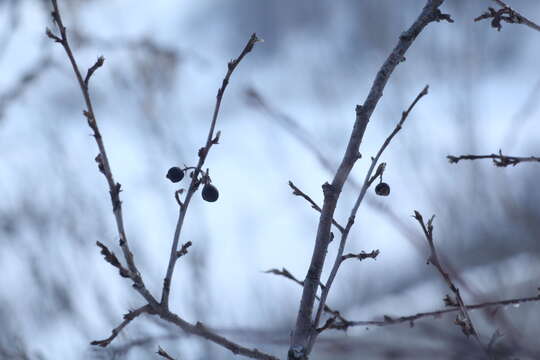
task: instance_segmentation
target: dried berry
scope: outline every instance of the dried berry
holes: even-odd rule
[[[375,187],[375,191],[377,195],[384,196],[388,196],[390,193],[390,187],[387,183],[383,182],[381,182]]]
[[[218,189],[214,186],[210,184],[205,184],[202,190],[202,198],[207,201],[210,202],[214,202],[218,199],[219,195]]]
[[[184,176],[184,171],[178,167],[171,167],[168,171],[166,176],[171,182],[176,183],[182,180]]]

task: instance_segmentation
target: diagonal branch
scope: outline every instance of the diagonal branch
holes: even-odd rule
[[[434,215],[425,223],[421,214],[415,210],[413,216],[421,226],[430,250],[430,254],[428,258],[428,264],[432,264],[438,271],[441,275],[452,292],[454,293],[456,302],[452,300],[449,296],[445,297],[445,302],[449,305],[458,307],[460,316],[456,316],[455,323],[460,326],[464,334],[468,337],[472,335],[481,348],[486,351],[479,337],[478,331],[476,330],[472,321],[468,313],[467,308],[461,296],[459,288],[456,287],[452,281],[449,275],[444,269],[440,261],[434,244],[433,235],[433,225]]]
[[[326,257],[333,217],[341,191],[355,163],[360,157],[359,148],[371,116],[383,94],[384,89],[391,75],[399,63],[403,62],[405,53],[424,28],[431,22],[444,20],[451,21],[450,16],[442,13],[439,8],[445,0],[428,0],[419,16],[410,28],[401,35],[397,44],[388,57],[377,74],[367,97],[362,106],[358,105],[356,109],[356,118],[346,151],[333,179],[331,184],[326,182],[323,186],[324,201],[319,222],[311,263],[305,279],[305,283],[290,347],[288,354],[289,360],[300,359],[306,359],[310,351],[310,340],[312,336],[317,334],[312,320],[315,299]]]
[[[383,320],[359,321],[337,321],[327,328],[329,329],[346,330],[350,327],[359,326],[383,326],[407,323],[412,327],[417,319],[418,320],[429,317],[436,318],[448,313],[458,312],[462,311],[460,307],[454,307],[428,312],[424,312],[411,315],[395,317],[391,317],[387,315],[383,315]],[[510,299],[469,305],[465,305],[465,310],[476,310],[499,306],[518,305],[530,302],[536,302],[540,301],[540,295],[530,297]]]
[[[120,198],[121,185],[114,180],[109,161],[102,136],[98,126],[89,92],[88,83],[93,73],[102,65],[104,61],[103,57],[98,58],[97,62],[89,70],[85,80],[83,78],[70,46],[67,35],[66,28],[63,23],[56,0],[51,0],[53,8],[52,15],[53,20],[57,27],[60,35],[55,35],[49,28],[46,31],[47,36],[52,39],[63,47],[69,59],[78,82],[86,105],[86,109],[83,113],[87,120],[88,125],[92,129],[94,138],[99,149],[99,153],[95,159],[98,164],[98,168],[105,177],[108,183],[110,196],[119,237],[119,243],[127,263],[131,278],[134,283],[134,287],[145,299],[150,304],[155,307],[157,302],[147,289],[139,272],[135,264],[133,255],[129,247],[124,227],[122,211],[122,204]]]
[[[231,60],[228,64],[228,70],[217,93],[215,106],[205,146],[198,151],[199,160],[197,165],[191,176],[191,182],[184,201],[180,203],[179,214],[175,231],[171,248],[169,260],[165,278],[163,284],[161,303],[166,308],[168,308],[171,282],[176,262],[178,258],[177,253],[179,240],[185,217],[192,197],[197,190],[200,184],[198,176],[202,172],[202,168],[204,164],[211,147],[219,142],[219,131],[214,138],[214,132],[223,96],[232,74],[240,62],[253,48],[256,43],[262,41],[253,33],[238,58]]]
[[[299,280],[286,269],[282,267],[282,270],[272,269],[265,271],[265,273],[270,273],[278,276],[282,276],[294,282],[302,287],[304,286],[304,282]],[[341,314],[338,310],[334,310],[328,306],[326,304],[323,309],[326,313],[330,314],[334,319],[338,319],[343,322],[349,322]],[[319,295],[315,298],[320,301]],[[321,287],[325,287],[322,285],[321,283]]]

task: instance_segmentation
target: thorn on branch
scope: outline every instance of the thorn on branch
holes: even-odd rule
[[[87,74],[84,81],[85,86],[88,87],[89,80],[96,70],[102,66],[103,66],[105,59],[103,56],[99,56],[97,60],[93,66],[88,69]]]
[[[212,144],[219,144],[220,137],[221,133],[221,131],[217,131],[216,135],[212,140]]]
[[[62,43],[62,39],[54,34],[51,29],[50,30],[47,26],[46,31],[46,35],[53,40],[58,43]]]
[[[188,248],[193,245],[191,241],[186,242],[188,243],[183,244],[180,250],[178,251],[177,252],[177,258],[179,258],[187,254],[188,252]]]
[[[158,349],[159,350],[155,353],[157,354],[164,358],[168,360],[176,360],[171,356],[164,350],[159,346]]]
[[[446,14],[441,12],[440,9],[437,9],[435,14],[436,18],[435,21],[438,22],[442,21],[446,21],[449,23],[454,23],[454,20],[452,19],[450,14]]]
[[[127,269],[122,266],[115,254],[108,249],[104,244],[98,241],[97,240],[96,244],[100,249],[101,247],[101,252],[100,252],[104,257],[105,261],[109,263],[118,269],[121,276],[125,278],[129,278],[131,277],[131,273]]]

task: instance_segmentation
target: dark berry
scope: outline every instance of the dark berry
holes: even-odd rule
[[[375,187],[375,191],[377,195],[384,196],[388,196],[390,193],[390,187],[387,183],[383,182],[381,182]]]
[[[205,184],[202,190],[202,198],[207,201],[210,202],[214,202],[218,199],[219,195],[218,189],[214,186],[210,184]]]
[[[168,171],[166,176],[171,182],[176,183],[182,180],[184,176],[184,171],[178,167],[171,167]]]

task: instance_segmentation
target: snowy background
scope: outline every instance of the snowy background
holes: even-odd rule
[[[190,322],[200,321],[238,342],[284,357],[296,316],[302,288],[286,279],[263,273],[267,269],[284,267],[302,280],[309,265],[319,215],[301,199],[290,194],[289,179],[322,205],[321,185],[333,176],[283,122],[285,116],[301,126],[300,134],[317,147],[331,165],[340,162],[353,124],[355,104],[363,102],[377,71],[403,31],[413,22],[426,1],[367,0],[361,1],[196,1],[58,0],[80,67],[89,68],[100,54],[107,59],[91,80],[91,94],[115,178],[120,181],[128,239],[148,288],[158,296],[165,272],[178,209],[173,194],[178,187],[164,178],[168,167],[196,164],[198,150],[205,141],[217,92],[229,60],[237,56],[253,31],[263,39],[237,68],[227,90],[217,128],[222,132],[220,144],[211,150],[207,163],[221,199],[211,204],[194,197],[181,240],[195,243],[176,268],[171,295],[171,309]],[[388,163],[384,178],[392,188],[390,196],[382,199],[370,191],[360,209],[346,252],[381,250],[378,260],[343,264],[328,302],[351,320],[382,319],[383,315],[399,316],[444,308],[442,299],[448,290],[434,268],[426,266],[427,248],[412,214],[416,208],[426,217],[435,214],[435,240],[454,276],[465,280],[458,283],[467,303],[537,295],[540,268],[540,214],[539,165],[528,163],[509,168],[495,168],[490,161],[448,163],[446,155],[498,152],[526,156],[539,154],[538,105],[540,101],[539,34],[523,25],[505,25],[500,33],[489,27],[489,21],[473,22],[493,2],[456,0],[442,6],[456,23],[432,23],[420,35],[394,73],[373,116],[360,150],[363,156],[350,176],[361,182],[369,162],[415,96],[428,83],[431,93],[421,100],[381,160]],[[95,242],[100,240],[120,255],[107,187],[93,159],[98,152],[82,113],[84,107],[80,91],[62,48],[44,36],[46,26],[53,28],[46,0],[1,0],[0,5],[0,333],[0,359],[151,359],[160,345],[178,359],[230,359],[235,355],[146,315],[133,321],[107,349],[92,347],[89,341],[106,338],[128,310],[142,305],[142,299],[101,256]],[[315,347],[313,359],[358,358],[359,351],[367,358],[465,358],[475,348],[449,316],[418,321],[412,329],[405,325],[326,332]],[[519,307],[471,313],[485,344],[497,328],[506,336],[498,343],[501,355],[540,359],[539,303]],[[345,223],[358,191],[347,183],[335,216]],[[511,0],[512,6],[533,20],[540,20],[540,2]],[[272,111],[265,111],[245,95],[250,88],[257,91]],[[327,258],[333,259],[336,248],[333,244]]]

